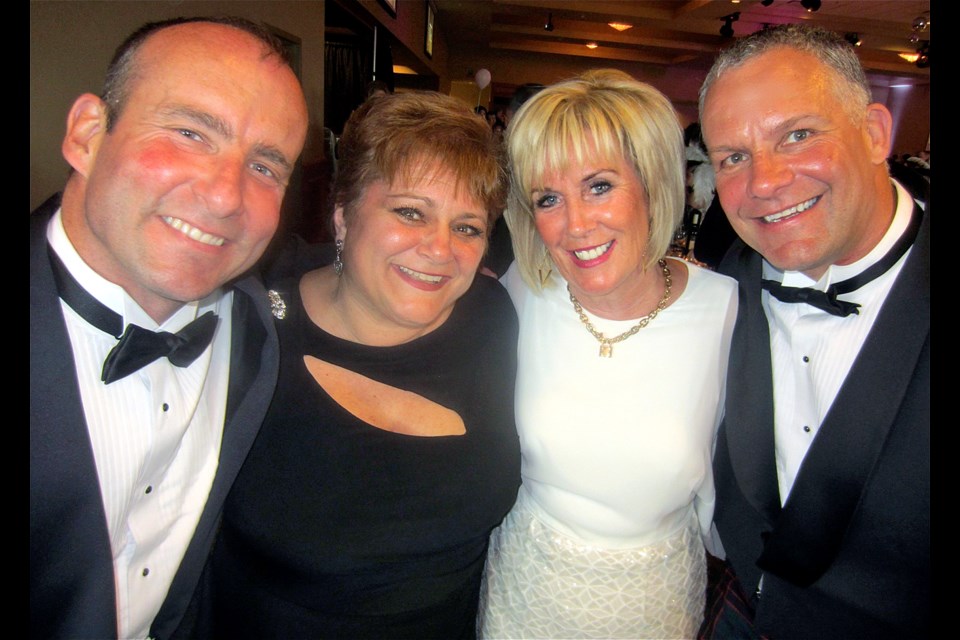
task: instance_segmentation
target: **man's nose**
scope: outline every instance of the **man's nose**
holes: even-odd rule
[[[787,162],[774,153],[762,153],[753,155],[749,187],[751,194],[757,197],[773,197],[778,190],[792,181],[793,173]]]
[[[207,210],[211,215],[222,217],[233,215],[240,209],[243,199],[244,161],[236,158],[222,158],[211,166],[207,174],[199,178],[194,184],[194,192],[203,200]]]

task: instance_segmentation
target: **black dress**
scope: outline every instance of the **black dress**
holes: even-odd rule
[[[277,322],[281,345],[281,371],[271,410],[227,501],[222,530],[212,559],[214,630],[216,637],[339,638],[473,638],[479,589],[489,535],[514,503],[520,481],[520,455],[513,414],[517,329],[516,315],[506,291],[492,278],[480,275],[440,328],[411,342],[393,347],[369,347],[336,338],[315,326],[306,315],[294,280],[283,292],[288,317]],[[422,396],[456,412],[465,421],[465,435],[421,437],[393,433],[366,424],[336,403],[310,375],[302,358],[306,354]]]

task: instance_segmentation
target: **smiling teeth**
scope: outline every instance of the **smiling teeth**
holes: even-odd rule
[[[588,250],[582,250],[573,252],[577,259],[583,261],[589,261],[597,258],[607,252],[612,244],[612,240],[610,242]]]
[[[412,270],[403,266],[398,266],[399,269],[405,274],[417,280],[433,284],[438,284],[442,281],[442,276],[433,276]]]
[[[801,213],[811,207],[819,200],[819,196],[818,196],[790,208],[763,218],[765,222],[770,223]]]
[[[177,218],[169,216],[163,216],[162,219],[169,225],[192,239],[202,243],[214,246],[223,246],[225,239],[202,231]]]

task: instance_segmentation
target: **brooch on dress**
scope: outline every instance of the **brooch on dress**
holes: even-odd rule
[[[286,316],[286,304],[277,290],[267,290],[267,293],[270,303],[271,312],[274,317],[280,320],[284,319]]]

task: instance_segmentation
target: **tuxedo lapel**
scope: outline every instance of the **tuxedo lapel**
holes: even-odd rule
[[[758,562],[760,567],[801,586],[810,585],[829,567],[840,547],[874,463],[881,450],[900,409],[929,333],[930,314],[929,295],[929,215],[927,211],[912,252],[897,279],[874,325],[826,417],[803,462],[788,500]]]
[[[30,583],[31,637],[75,637],[116,638],[117,628],[113,562],[107,523],[68,337],[47,252],[46,226],[60,204],[56,196],[31,215],[30,246]],[[235,285],[231,343],[231,366],[227,410],[217,473],[194,536],[151,630],[152,637],[169,638],[183,618],[213,542],[223,503],[265,415],[276,383],[279,355],[276,334],[263,287],[251,277]]]
[[[107,522],[76,376],[71,347],[62,315],[47,251],[46,226],[59,205],[59,197],[49,200],[30,216],[30,580],[31,637],[116,637],[117,630],[113,564]]]
[[[733,276],[738,280],[739,301],[737,322],[733,333],[728,371],[724,426],[732,472],[744,495],[756,511],[772,526],[781,510],[775,461],[773,414],[772,375],[768,325],[761,303],[759,282],[761,278],[762,259],[758,254],[743,244],[735,257]]]
[[[260,369],[261,351],[265,342],[267,334],[263,321],[258,316],[258,310],[249,296],[243,290],[238,289],[234,293],[231,345],[231,362],[228,401],[226,412],[227,423],[232,419]]]
[[[268,306],[266,292],[260,281],[251,277],[236,284],[234,294],[234,307],[230,378],[226,422],[221,450],[221,471],[226,470],[229,487],[253,443],[271,400],[276,383],[279,361],[279,350],[274,321]]]
[[[216,477],[199,523],[166,599],[151,628],[152,637],[167,638],[173,635],[190,603],[215,537],[224,502],[244,460],[255,439],[270,403],[276,383],[279,361],[278,343],[264,288],[259,281],[249,276],[234,285],[231,337],[230,376],[226,416]]]

